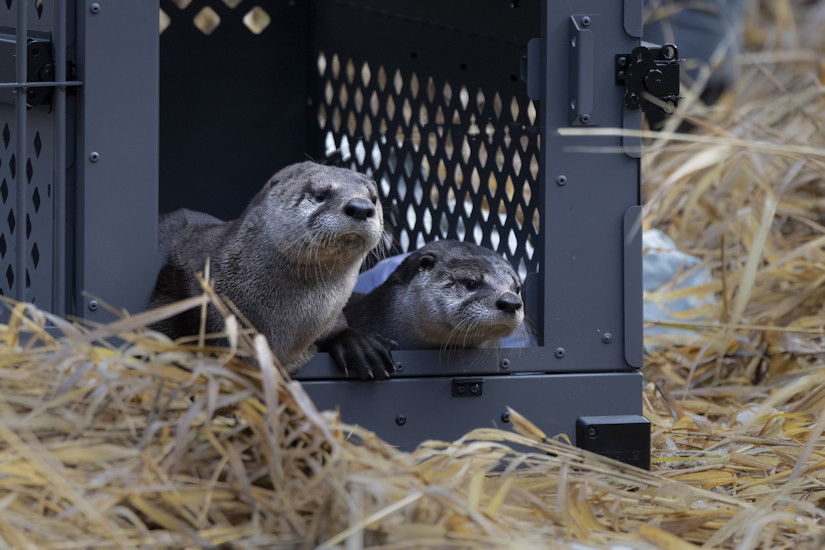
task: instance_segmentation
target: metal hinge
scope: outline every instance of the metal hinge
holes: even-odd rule
[[[657,128],[667,115],[674,113],[680,98],[679,67],[678,50],[674,44],[666,44],[661,46],[648,43],[644,43],[631,52],[615,55],[615,79],[617,84],[625,87],[624,102],[626,108],[633,110],[640,109],[646,113],[651,127]]]

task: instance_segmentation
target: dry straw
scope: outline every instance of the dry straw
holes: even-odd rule
[[[670,548],[825,548],[825,440],[825,388],[823,310],[825,291],[824,91],[819,64],[821,45],[798,42],[800,36],[818,37],[821,7],[804,5],[805,21],[815,32],[796,29],[792,10],[804,4],[772,0],[750,10],[747,41],[761,53],[743,56],[736,85],[715,107],[705,107],[689,93],[678,116],[696,127],[687,137],[678,133],[678,118],[664,134],[648,136],[646,160],[647,227],[663,228],[685,251],[700,257],[715,279],[704,286],[676,290],[675,283],[646,297],[662,303],[684,295],[714,298],[696,310],[682,313],[681,332],[647,339],[645,410],[653,425],[654,473],[645,472],[579,450],[547,435],[512,410],[515,433],[481,428],[454,442],[425,442],[414,454],[401,453],[363,428],[344,426],[335,413],[317,411],[299,384],[290,380],[273,358],[264,341],[243,327],[205,284],[205,296],[99,327],[70,323],[26,305],[9,302],[10,320],[0,331],[0,545],[13,548],[206,547],[268,548],[357,547],[406,548],[568,548],[574,541],[593,547]],[[201,307],[210,300],[227,316],[228,350],[204,350],[196,342],[173,342],[142,327],[185,307]]]
[[[612,541],[648,541],[649,547],[682,548],[705,542],[727,544],[770,532],[770,540],[778,546],[819,539],[821,512],[802,496],[819,488],[819,449],[800,446],[809,430],[800,412],[782,418],[784,430],[795,429],[798,442],[772,427],[765,434],[760,426],[736,435],[706,431],[692,422],[696,399],[673,402],[684,411],[678,423],[652,417],[676,451],[667,451],[669,470],[647,473],[583,451],[551,438],[511,410],[516,433],[480,428],[454,443],[427,441],[414,454],[401,453],[361,428],[341,425],[335,414],[318,412],[297,382],[292,382],[276,364],[263,339],[228,323],[228,337],[247,362],[175,343],[139,327],[174,312],[176,305],[100,327],[80,328],[27,305],[10,303],[12,317],[0,336],[5,340],[0,357],[0,540],[12,548],[138,547],[294,547],[379,545],[383,547],[564,547],[567,541],[582,541],[598,548]],[[217,300],[209,293],[184,305],[196,307],[206,299]],[[116,332],[121,338],[116,346],[100,339]],[[740,484],[735,492],[708,490]],[[513,443],[531,452],[512,451]],[[766,451],[781,444],[781,454]]]

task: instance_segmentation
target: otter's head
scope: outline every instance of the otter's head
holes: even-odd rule
[[[275,239],[274,245],[280,251],[302,263],[322,264],[330,268],[333,264],[350,265],[359,261],[378,244],[383,233],[383,217],[375,182],[363,174],[347,169],[320,165],[313,162],[304,162],[286,167],[274,175],[249,207],[263,208],[264,223],[272,229],[267,233]]]
[[[522,323],[524,315],[519,278],[510,263],[491,250],[473,244],[449,240],[428,243],[408,256],[396,270],[388,282],[397,286],[398,293],[406,297],[402,300],[417,321],[408,324],[407,329],[417,332],[417,339],[433,347],[473,348],[491,340],[502,338],[510,334]]]

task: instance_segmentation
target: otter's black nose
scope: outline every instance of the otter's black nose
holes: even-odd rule
[[[495,305],[500,309],[509,313],[514,313],[522,307],[521,299],[516,295],[510,292],[506,292],[500,296]]]
[[[362,220],[371,217],[375,214],[375,206],[368,200],[360,198],[354,198],[347,203],[344,207],[345,214],[351,217]]]

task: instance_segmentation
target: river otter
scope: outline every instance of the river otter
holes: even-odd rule
[[[494,251],[469,243],[452,240],[442,240],[428,243],[405,258],[385,282],[366,295],[355,294],[344,309],[344,314],[350,327],[392,339],[403,349],[474,348],[491,346],[520,327],[524,317],[519,278],[511,265]]]
[[[334,334],[338,336],[333,346],[352,341],[367,349],[367,356],[380,364],[369,366],[389,373],[394,367],[386,341],[369,337],[347,328],[341,311],[351,294],[363,259],[378,243],[383,233],[382,213],[375,183],[366,176],[350,170],[304,162],[284,168],[276,173],[253,199],[238,219],[225,222],[203,213],[183,209],[160,217],[160,244],[168,250],[167,260],[158,277],[151,301],[152,305],[158,306],[202,293],[194,274],[204,268],[206,257],[210,258],[210,275],[218,294],[229,298],[258,331],[265,336],[274,354],[291,373],[311,357],[314,342]],[[197,333],[200,313],[193,310],[159,323],[156,328],[173,338]],[[211,305],[207,317],[207,332],[223,331],[223,320]]]

